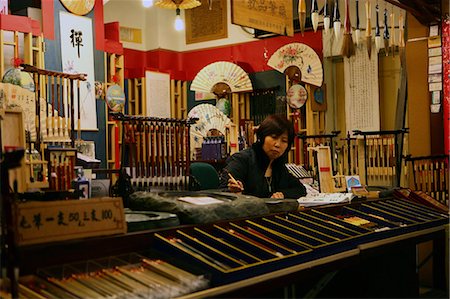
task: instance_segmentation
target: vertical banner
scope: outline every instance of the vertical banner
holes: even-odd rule
[[[79,16],[64,12],[60,12],[60,25],[61,47],[62,68],[64,73],[82,73],[87,74],[87,81],[80,81],[80,98],[78,99],[76,85],[74,88],[74,95],[73,103],[75,111],[75,129],[78,125],[78,119],[81,119],[81,129],[86,130],[97,130],[97,119],[94,82],[95,82],[94,65],[93,34],[92,21],[90,18]],[[80,104],[80,109],[78,109],[78,101]],[[80,117],[77,115],[80,110]]]
[[[442,41],[443,69],[443,79],[444,83],[443,90],[443,106],[444,128],[444,139],[445,153],[450,155],[450,149],[449,145],[450,141],[450,121],[449,123],[450,115],[450,19],[448,18],[442,22]]]
[[[380,131],[380,125],[379,101],[378,78],[378,55],[372,55],[369,61],[365,48],[355,48],[355,56],[348,58],[344,58],[345,94],[345,102],[346,130],[352,133],[353,130],[370,131]]]

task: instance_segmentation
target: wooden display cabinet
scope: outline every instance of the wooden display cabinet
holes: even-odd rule
[[[121,136],[120,127],[117,121],[112,120],[110,116],[110,109],[106,103],[106,149],[107,169],[120,169],[120,150]],[[124,58],[122,54],[109,53],[105,53],[105,92],[111,85],[118,84],[123,90],[124,86]],[[114,76],[118,79],[117,83],[113,81]]]

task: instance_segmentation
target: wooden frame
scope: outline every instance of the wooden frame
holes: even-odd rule
[[[185,15],[186,29],[185,33],[186,39],[186,44],[196,43],[225,38],[228,38],[227,21],[227,0],[211,1],[211,11],[209,8],[209,1],[205,0],[201,0],[202,5],[194,9],[189,9],[185,10]],[[215,22],[214,26],[211,26],[211,22]]]

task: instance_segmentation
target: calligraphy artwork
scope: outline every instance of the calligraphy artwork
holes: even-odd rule
[[[62,68],[64,73],[82,73],[87,74],[87,81],[80,81],[80,92],[78,93],[77,86],[74,86],[74,99],[73,99],[75,111],[74,119],[76,122],[81,121],[81,129],[86,130],[97,130],[97,118],[95,98],[95,85],[93,37],[92,29],[93,27],[91,18],[79,16],[64,12],[60,12],[60,25],[61,47]],[[81,105],[78,110],[78,103]],[[79,123],[75,123],[76,128]]]
[[[293,21],[293,2],[288,0],[281,0],[277,1],[271,0],[232,0],[231,5],[232,23],[238,25],[249,27],[283,35],[292,36],[294,35]]]
[[[346,131],[352,132],[353,130],[370,131],[380,131],[380,118],[378,80],[378,55],[372,55],[371,59],[367,59],[367,54],[363,48],[357,48],[354,56],[349,59],[344,57],[345,94]]]
[[[224,38],[228,38],[227,23],[227,0],[212,1],[202,0],[202,5],[192,9],[185,10],[186,30],[186,43],[189,44],[213,40]]]

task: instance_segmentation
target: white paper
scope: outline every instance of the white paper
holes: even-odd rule
[[[179,200],[193,204],[198,205],[207,205],[212,204],[223,203],[223,201],[210,197],[204,196],[206,197],[179,197],[178,200]]]
[[[430,92],[435,91],[441,91],[442,89],[442,82],[438,82],[436,83],[430,83],[429,86],[429,90]]]
[[[163,73],[151,71],[146,71],[145,75],[146,77],[146,108],[147,106],[146,116],[165,118],[170,118],[170,75],[166,73]]]
[[[304,197],[302,197],[297,200],[300,206],[305,206],[305,207],[322,205],[339,203],[350,202],[354,195],[353,193],[318,193],[320,194],[312,195],[308,195]]]

